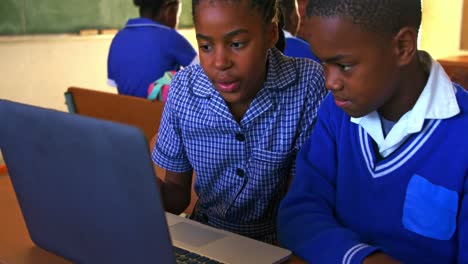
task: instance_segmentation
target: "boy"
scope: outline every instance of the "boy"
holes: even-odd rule
[[[307,261],[313,263],[468,263],[468,143],[466,136],[468,129],[468,96],[462,87],[452,83],[439,64],[426,53],[417,49],[417,37],[421,19],[421,0],[309,0],[306,25],[308,30],[307,39],[316,54],[323,63],[327,87],[331,92],[323,103],[312,136],[298,153],[296,175],[288,193],[280,206],[278,220],[280,243]]]

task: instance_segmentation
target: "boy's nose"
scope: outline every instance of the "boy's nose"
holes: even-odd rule
[[[332,91],[341,89],[342,87],[342,82],[338,75],[332,72],[334,71],[331,70],[325,70],[325,85],[327,89]]]

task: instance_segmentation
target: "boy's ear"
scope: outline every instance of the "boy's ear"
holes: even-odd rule
[[[268,26],[267,30],[267,34],[269,34],[269,48],[273,48],[276,44],[279,38],[279,33],[278,24],[277,22],[273,22]]]
[[[417,41],[418,33],[414,28],[410,27],[402,27],[394,37],[395,44],[395,49],[398,60],[399,66],[409,65],[412,61],[417,54]]]

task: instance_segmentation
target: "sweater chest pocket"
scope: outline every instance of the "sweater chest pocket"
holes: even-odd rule
[[[403,209],[403,226],[408,230],[425,237],[440,240],[449,240],[453,235],[456,229],[456,225],[458,209],[458,193],[445,187],[438,185],[432,183],[426,179],[418,175],[413,175],[408,184]]]

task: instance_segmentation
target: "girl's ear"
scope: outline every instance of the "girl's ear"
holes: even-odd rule
[[[417,36],[418,36],[417,32],[414,28],[410,27],[402,27],[398,32],[393,39],[395,44],[394,47],[398,62],[399,65],[402,66],[406,65],[412,62],[415,56],[417,56]]]
[[[269,48],[273,48],[276,44],[279,38],[279,33],[278,22],[272,22],[267,26],[268,42]]]

